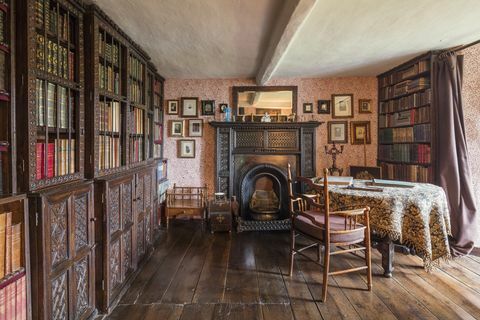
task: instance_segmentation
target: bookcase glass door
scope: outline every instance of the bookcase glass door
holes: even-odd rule
[[[36,40],[36,115],[37,134],[36,149],[36,179],[39,180],[72,174],[78,171],[78,159],[79,115],[79,87],[77,82],[78,76],[78,29],[77,17],[58,2],[46,0],[36,0],[35,12]]]
[[[129,86],[130,114],[131,124],[130,128],[129,147],[130,152],[129,163],[136,163],[146,160],[146,143],[147,125],[146,127],[148,109],[146,105],[146,79],[145,64],[134,54],[130,52],[128,61],[129,71]]]
[[[154,138],[153,153],[153,158],[162,158],[163,130],[163,110],[162,95],[161,97],[162,91],[162,82],[158,79],[154,79],[153,100],[154,108],[153,113],[153,134]]]

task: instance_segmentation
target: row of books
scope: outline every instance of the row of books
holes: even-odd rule
[[[18,271],[22,266],[22,223],[13,223],[13,212],[4,212],[0,214],[0,280],[14,272]]]
[[[389,114],[383,114],[379,115],[378,122],[380,128],[394,127],[410,125],[417,124],[421,124],[430,122],[430,112],[431,114],[430,106],[429,106],[416,109],[412,109],[400,112]]]
[[[99,31],[99,41],[98,45],[99,49],[99,55],[106,60],[111,63],[117,66],[120,66],[120,47],[119,42],[115,41],[112,43],[107,41],[105,32]]]
[[[36,66],[38,70],[44,71],[71,81],[75,81],[75,53],[67,48],[49,39],[48,38],[45,53],[45,36],[38,34],[36,36]]]
[[[0,93],[7,92],[10,90],[7,86],[8,81],[7,80],[7,65],[6,65],[8,60],[7,59],[6,53],[2,51],[0,51]]]
[[[121,146],[120,142],[121,142],[120,138],[116,137],[103,136],[99,136],[99,169],[102,170],[114,168],[121,166]]]
[[[141,104],[142,104],[143,100],[143,89],[144,91],[143,83],[134,79],[131,79],[130,88],[130,100],[136,103]]]
[[[390,74],[380,79],[379,82],[381,87],[384,87],[396,84],[397,83],[408,78],[410,78],[425,72],[430,71],[430,60],[422,60],[405,69]]]
[[[418,92],[398,99],[386,101],[384,102],[380,102],[379,107],[380,105],[379,112],[382,113],[389,113],[402,111],[408,109],[414,108],[427,105],[431,103],[432,96],[431,93],[431,88],[422,92]]]
[[[4,283],[7,285],[0,285],[0,320],[27,320],[27,286],[26,275],[22,267],[22,270],[10,276],[8,281]]]
[[[100,88],[114,93],[119,95],[120,91],[120,73],[117,71],[111,66],[106,66],[101,63],[99,63],[99,84]]]
[[[419,124],[411,127],[399,128],[383,128],[379,130],[379,143],[391,143],[414,142],[431,142],[431,124]]]
[[[133,108],[133,128],[132,132],[135,134],[144,134],[144,110],[139,108]]]
[[[37,126],[43,126],[46,124],[50,127],[58,127],[66,130],[69,126],[69,114],[74,114],[74,94],[72,91],[69,98],[68,90],[67,88],[41,79],[36,79],[36,97],[37,119]],[[45,81],[46,83],[46,88],[47,92],[45,96]],[[57,122],[57,113],[59,117],[58,125]]]
[[[378,158],[388,161],[417,162],[416,163],[431,163],[431,149],[430,145],[426,144],[398,144],[394,145],[379,145]]]
[[[130,162],[136,162],[143,161],[143,137],[130,137]]]
[[[99,101],[100,119],[100,131],[120,132],[121,128],[121,115],[120,102],[114,101],[105,101],[107,102]]]
[[[144,64],[138,59],[135,56],[131,55],[129,57],[129,73],[130,77],[132,77],[140,81],[141,82],[143,82],[144,78]]]
[[[69,19],[67,12],[57,12],[56,6],[50,6],[50,0],[36,0],[35,9],[35,20],[38,27],[43,28],[44,24],[46,29],[50,34],[57,35],[63,40],[68,41],[69,29],[68,25]]]
[[[413,80],[406,80],[392,86],[388,86],[383,88],[380,88],[379,92],[380,96],[380,100],[390,99],[406,94],[421,90],[430,87],[430,79],[425,77],[421,77]]]
[[[43,142],[37,142],[36,147],[36,175],[37,179],[51,178],[55,176],[60,176],[68,174],[73,174],[75,171],[75,140],[70,138],[70,144],[68,139],[57,139],[47,144]]]
[[[1,44],[5,44],[6,40],[6,31],[5,24],[7,23],[6,14],[7,13],[2,10],[0,10],[0,42]]]
[[[381,166],[383,175],[386,179],[401,180],[409,181],[414,182],[422,182],[427,183],[431,182],[432,172],[432,166],[426,167],[417,165],[413,165],[395,164],[382,163]]]

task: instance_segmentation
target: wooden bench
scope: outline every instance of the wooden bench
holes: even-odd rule
[[[175,218],[178,216],[189,216],[192,218],[199,216],[203,221],[206,216],[207,200],[208,190],[206,185],[203,187],[177,187],[175,183],[172,189],[167,190],[166,195],[166,208],[165,212],[167,229],[169,225],[169,221],[171,217]]]

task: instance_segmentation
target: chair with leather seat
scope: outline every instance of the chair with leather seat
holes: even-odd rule
[[[328,187],[328,169],[324,170],[324,185],[315,184],[310,178],[297,177],[296,182],[304,184],[317,195],[294,195],[290,164],[288,170],[288,176],[290,200],[290,209],[292,222],[291,233],[290,268],[290,276],[292,275],[295,255],[299,254],[323,266],[322,302],[325,302],[327,294],[328,276],[363,270],[367,269],[367,282],[368,290],[372,290],[371,255],[371,248],[369,218],[369,207],[340,211],[330,211]],[[330,271],[330,260],[331,256],[348,253],[353,254],[358,257],[364,259],[365,265],[334,271]],[[296,248],[296,239],[299,235],[309,239],[312,243],[300,248]],[[304,253],[305,249],[317,248],[317,261]],[[320,248],[323,248],[323,259],[320,259]],[[323,197],[323,204],[318,200],[321,193]],[[359,255],[360,251],[364,251],[364,256]],[[361,224],[358,218],[363,218]]]

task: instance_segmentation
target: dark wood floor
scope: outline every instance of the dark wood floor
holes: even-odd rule
[[[389,279],[382,276],[380,255],[373,249],[373,292],[366,291],[366,277],[364,273],[353,273],[330,278],[327,303],[319,302],[322,281],[320,269],[317,265],[298,256],[293,277],[287,276],[289,239],[288,233],[278,232],[227,234],[212,234],[203,232],[198,223],[190,221],[179,221],[173,223],[169,231],[160,236],[156,250],[118,305],[107,319],[266,319],[280,320],[288,319],[480,319],[480,258],[473,256],[455,260],[432,273],[426,273],[419,258],[396,254],[394,277]],[[333,267],[339,268],[356,263],[355,257],[333,257]]]

